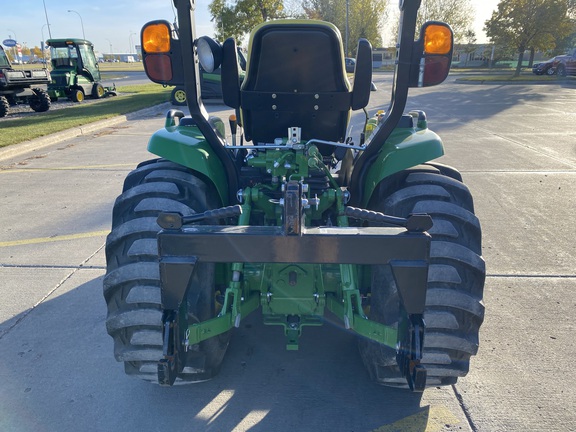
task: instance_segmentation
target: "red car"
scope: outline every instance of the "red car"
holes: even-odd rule
[[[532,68],[532,72],[537,75],[541,75],[545,74],[548,75],[554,75],[556,71],[553,67],[553,64],[555,60],[555,58],[554,58],[547,60],[547,61],[534,64]]]
[[[571,54],[558,56],[555,57],[553,62],[552,67],[559,76],[576,75],[576,49]]]

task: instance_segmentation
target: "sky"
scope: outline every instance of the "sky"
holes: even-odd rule
[[[76,0],[72,2],[64,2],[60,0],[0,0],[0,42],[10,37],[29,47],[40,46],[40,41],[50,38],[82,38],[84,32],[85,38],[93,42],[96,51],[102,54],[111,52],[118,53],[135,53],[135,45],[139,45],[140,30],[145,23],[157,19],[164,19],[174,22],[174,13],[171,0]],[[486,42],[482,29],[485,20],[489,19],[499,0],[472,0],[476,13],[474,29],[479,43]],[[214,29],[208,9],[211,0],[196,0],[196,26],[199,35],[213,35]]]

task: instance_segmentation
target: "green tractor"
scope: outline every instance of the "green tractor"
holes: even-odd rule
[[[371,96],[372,48],[366,39],[358,41],[353,86],[347,78],[341,34],[332,23],[310,20],[282,20],[263,23],[251,31],[245,78],[240,84],[236,42],[230,38],[221,45],[210,38],[194,35],[194,8],[191,0],[174,0],[179,22],[179,38],[168,20],[146,23],[141,34],[144,66],[149,79],[160,84],[185,86],[190,117],[177,110],[168,111],[164,128],[152,135],[147,149],[160,158],[144,161],[125,178],[123,191],[114,204],[111,230],[106,243],[107,269],[103,284],[107,310],[106,328],[114,341],[114,353],[127,374],[167,386],[210,379],[218,373],[234,330],[248,314],[261,309],[264,324],[282,327],[287,350],[297,350],[305,327],[322,325],[328,312],[358,337],[359,352],[370,376],[380,384],[422,391],[428,386],[451,385],[468,372],[471,357],[477,353],[479,332],[484,313],[482,298],[486,267],[481,256],[481,231],[470,193],[457,169],[430,161],[443,155],[441,138],[428,129],[424,111],[404,112],[409,88],[438,85],[448,76],[454,40],[449,25],[427,21],[415,41],[418,0],[401,1],[401,24],[391,104],[373,123],[365,109]],[[199,78],[199,63],[207,72],[221,66],[223,102],[238,114],[230,119],[231,139],[227,141],[224,121],[208,115],[203,105]],[[350,113],[364,109],[367,128],[357,137],[347,136]]]
[[[101,76],[97,60],[94,54],[92,42],[82,39],[67,38],[69,39],[50,39],[45,42],[50,47],[52,68],[51,75],[52,79],[48,86],[48,93],[54,102],[59,98],[65,97],[75,102],[82,102],[87,95],[97,99],[107,96],[116,96],[115,88],[105,87],[101,84]]]

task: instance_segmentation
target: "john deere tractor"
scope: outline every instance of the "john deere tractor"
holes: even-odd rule
[[[365,110],[371,94],[372,54],[368,40],[358,41],[353,85],[347,78],[341,34],[332,23],[310,20],[283,20],[261,23],[250,34],[246,75],[240,85],[236,42],[231,38],[222,43],[195,34],[193,1],[174,0],[179,23],[179,37],[168,20],[146,23],[141,33],[144,66],[149,79],[160,84],[185,86],[190,116],[174,109],[167,113],[164,128],[152,135],[147,148],[159,158],[143,162],[125,178],[123,191],[115,203],[106,248],[107,266],[103,289],[108,310],[106,328],[113,339],[115,359],[123,362],[127,374],[167,386],[210,379],[218,373],[235,326],[259,308],[264,324],[278,326],[288,350],[297,350],[306,326],[321,326],[328,311],[340,319],[344,329],[357,334],[359,353],[371,378],[382,384],[422,391],[428,386],[449,385],[468,373],[470,358],[476,353],[484,309],[482,301],[485,267],[481,254],[481,231],[470,193],[457,169],[431,161],[443,155],[442,141],[428,127],[424,111],[404,112],[409,88],[438,85],[448,76],[454,40],[448,24],[427,21],[415,41],[418,0],[402,0],[397,58],[391,102],[374,122],[365,111],[365,130],[356,137],[347,134],[351,111]],[[209,116],[203,105],[199,78],[199,63],[208,72],[221,66],[223,102],[237,114],[230,119],[229,141],[223,119]]]
[[[52,71],[51,75],[52,79],[48,86],[48,92],[51,99],[55,101],[62,97],[66,97],[74,102],[82,102],[87,95],[97,99],[111,95],[116,95],[115,88],[104,87],[101,83],[101,76],[98,64],[93,49],[93,45],[89,40],[69,38],[67,39],[50,39],[45,42],[50,47]]]

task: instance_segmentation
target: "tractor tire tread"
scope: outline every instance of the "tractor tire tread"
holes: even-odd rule
[[[186,215],[216,207],[213,194],[208,194],[208,186],[184,167],[161,159],[156,159],[142,164],[126,177],[122,194],[116,200],[113,210],[112,232],[107,236],[106,247],[107,270],[103,282],[103,292],[107,307],[106,329],[114,341],[114,357],[123,363],[126,374],[157,384],[157,363],[162,357],[162,312],[157,242],[156,237],[160,228],[157,223],[157,215],[163,211],[177,211]],[[218,371],[228,344],[229,332],[202,342],[191,348],[194,352],[188,356],[189,361],[175,383],[204,381],[211,378]]]
[[[424,319],[427,325],[425,333],[422,364],[428,371],[427,387],[453,384],[468,372],[470,357],[477,353],[480,327],[484,318],[484,305],[482,300],[486,269],[481,254],[481,230],[479,220],[474,214],[473,199],[467,187],[459,181],[460,175],[454,168],[438,165],[439,173],[430,172],[427,168],[408,170],[394,190],[377,191],[379,202],[374,202],[371,209],[395,216],[405,217],[411,213],[429,213],[435,225],[429,232],[432,236],[427,298]],[[371,378],[384,385],[405,388],[409,387],[396,365],[395,350],[370,341],[360,340],[360,352]],[[398,298],[393,278],[388,270],[379,266],[373,275],[371,318],[388,325],[393,325],[397,322]],[[389,317],[395,313],[397,318]],[[375,293],[374,287],[379,287]]]

